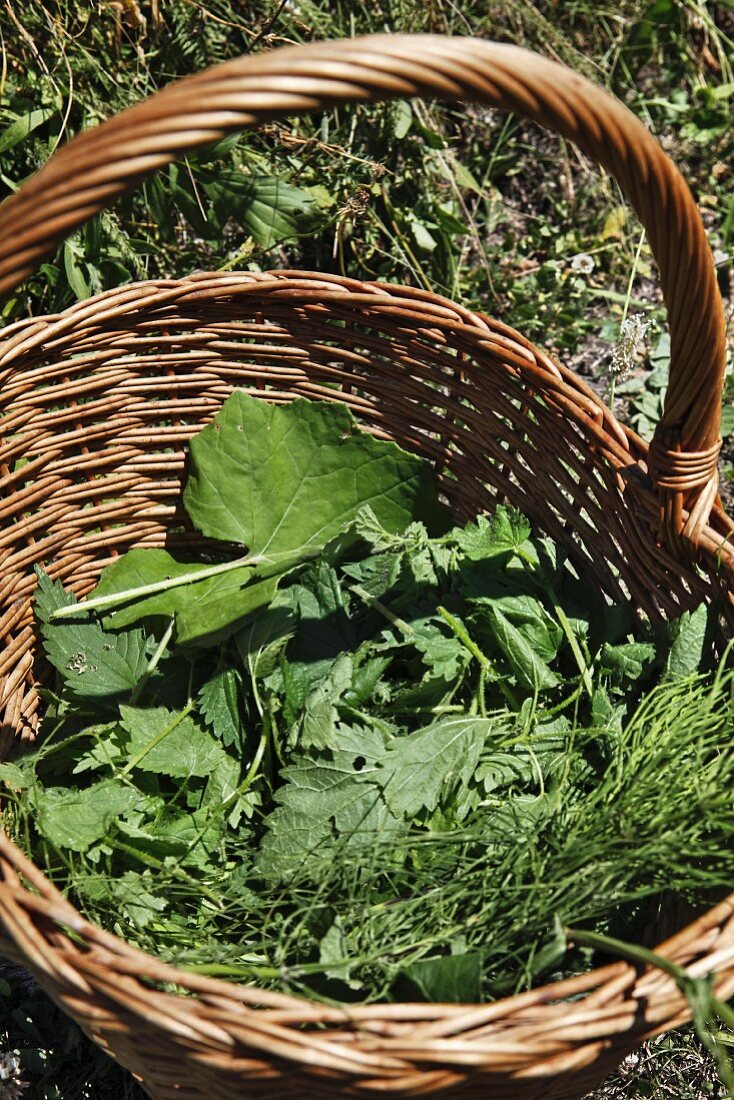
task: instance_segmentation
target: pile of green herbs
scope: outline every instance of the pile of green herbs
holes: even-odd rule
[[[280,407],[236,391],[213,422],[191,441],[191,471],[183,499],[193,525],[222,551],[205,562],[176,560],[164,549],[131,550],[106,569],[96,590],[82,603],[39,570],[36,610],[45,653],[56,673],[38,749],[2,766],[2,824],[92,920],[187,968],[342,999],[400,997],[477,1000],[515,991],[544,976],[588,965],[586,954],[566,951],[564,923],[633,937],[639,933],[664,889],[703,900],[732,880],[732,674],[722,669],[705,679],[698,671],[707,650],[707,614],[702,608],[643,638],[623,608],[610,606],[572,567],[552,541],[532,536],[529,522],[508,507],[457,528],[440,501],[431,464],[358,429],[345,406],[298,400]]]

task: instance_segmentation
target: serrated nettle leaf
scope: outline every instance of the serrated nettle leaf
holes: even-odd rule
[[[613,704],[607,690],[603,685],[595,688],[591,706],[591,718],[593,725],[602,730],[609,730],[617,734],[621,732],[625,709],[625,704]]]
[[[78,602],[73,593],[67,593],[60,581],[53,581],[43,569],[36,565],[34,569],[37,579],[36,590],[34,596],[34,608],[36,620],[43,625],[48,623],[53,612],[59,608],[68,606]]]
[[[656,647],[649,643],[626,643],[611,645],[604,643],[599,656],[599,663],[602,670],[611,677],[612,682],[618,685],[622,684],[626,681],[635,681],[641,676],[645,668],[656,656]]]
[[[351,706],[363,706],[372,698],[384,674],[392,663],[393,658],[389,656],[377,656],[366,658],[367,649],[363,647],[356,655],[356,664],[353,672],[352,683],[345,696],[345,701]]]
[[[262,791],[250,788],[238,798],[238,799],[230,811],[227,820],[231,828],[236,828],[243,817],[249,821],[254,817],[257,812],[262,817],[263,796]]]
[[[686,612],[669,627],[672,644],[666,661],[665,679],[673,679],[690,675],[700,670],[704,652],[708,622],[708,609],[704,603],[693,611]]]
[[[414,631],[414,636],[411,640],[416,649],[421,653],[424,663],[434,676],[443,678],[450,683],[463,673],[469,657],[468,652],[456,634],[449,634],[444,621],[426,618],[412,621],[411,625]]]
[[[57,624],[49,621],[49,615],[58,608],[76,605],[78,601],[72,594],[65,592],[60,582],[54,582],[39,570],[35,604],[43,638],[46,656],[62,677],[68,690],[81,698],[110,699],[129,694],[145,671],[152,651],[150,643],[142,630],[131,630],[120,633],[107,632],[97,623],[71,621]]]
[[[346,585],[348,588],[351,582],[357,582],[371,597],[382,598],[397,583],[403,565],[404,555],[402,551],[390,551],[377,554],[360,561],[347,563],[342,566],[342,572],[346,578]]]
[[[303,713],[296,729],[291,731],[291,744],[300,743],[304,749],[334,749],[338,747],[337,723],[339,718],[338,705],[352,685],[354,668],[352,656],[346,653],[340,655],[333,664],[328,674],[307,696],[303,705]]]
[[[275,795],[278,806],[265,820],[267,831],[257,858],[257,871],[267,877],[281,877],[299,868],[308,856],[323,856],[339,847],[346,847],[351,843],[368,845],[378,838],[395,833],[402,828],[400,820],[389,811],[375,782],[368,781],[376,773],[376,762],[384,752],[384,737],[374,730],[341,726],[339,730],[340,749],[328,755],[300,758],[299,762],[283,769],[281,775],[285,782]]]
[[[243,751],[246,738],[243,710],[243,696],[244,688],[239,671],[234,668],[225,666],[219,668],[200,690],[198,698],[199,712],[206,723],[225,747],[232,746],[239,752]]]
[[[111,731],[105,736],[98,736],[94,745],[91,749],[80,755],[78,761],[73,769],[72,774],[81,774],[86,771],[92,771],[104,768],[113,768],[125,761],[125,733],[119,726],[105,727]]]
[[[559,679],[546,662],[540,658],[522,632],[498,609],[489,603],[485,608],[486,618],[500,652],[506,660],[519,683],[525,688],[532,691],[544,691],[559,685]]]
[[[397,532],[416,517],[440,527],[444,522],[444,511],[437,501],[435,476],[429,464],[391,444],[359,431],[349,411],[342,405],[297,400],[281,408],[237,390],[228,398],[214,422],[191,440],[191,473],[183,498],[192,522],[206,535],[243,544],[253,555],[264,556],[268,562],[283,565],[316,553],[353,522],[360,508],[369,505],[382,525]]]
[[[280,685],[283,695],[283,717],[290,727],[297,722],[301,714],[305,701],[314,687],[328,670],[329,664],[315,675],[313,669],[307,664],[284,661],[281,668],[281,681]]]
[[[108,778],[86,789],[78,790],[55,787],[35,790],[33,797],[36,825],[43,835],[55,846],[83,852],[105,836],[115,819],[126,810],[132,809],[140,797],[139,792]]]
[[[469,560],[482,561],[496,557],[507,557],[519,551],[526,552],[536,556],[529,541],[531,530],[528,520],[516,510],[500,505],[491,517],[480,516],[475,523],[469,523],[463,528],[454,529],[450,534],[459,548]]]
[[[401,552],[404,548],[405,538],[405,532],[396,532],[392,530],[387,530],[378,519],[373,509],[367,504],[357,509],[352,525],[353,530],[356,536],[367,543],[375,553],[396,549]]]
[[[185,711],[176,713],[160,707],[147,709],[121,705],[120,711],[123,729],[130,735],[125,748],[128,757],[126,767],[179,778],[206,777],[221,761],[225,754],[219,742]]]
[[[404,568],[409,569],[418,588],[431,588],[438,586],[438,577],[436,571],[434,557],[428,546],[424,546],[404,554]]]
[[[421,810],[435,811],[443,791],[447,791],[455,786],[468,784],[475,770],[480,754],[493,730],[493,723],[490,719],[461,716],[442,720],[415,732],[395,739],[378,762],[375,777],[368,777],[371,782],[377,781],[382,789],[385,802],[396,817],[414,818]]]
[[[341,614],[345,608],[344,594],[340,578],[335,568],[330,564],[323,561],[310,564],[301,574],[299,582],[289,586],[289,600],[298,611],[302,620],[322,619],[331,614]]]

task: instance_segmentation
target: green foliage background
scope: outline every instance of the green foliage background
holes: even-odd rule
[[[617,187],[557,137],[488,108],[417,102],[336,110],[230,140],[164,171],[71,238],[52,262],[3,308],[4,320],[52,310],[125,281],[241,266],[266,269],[287,264],[426,286],[493,313],[553,350],[573,349],[586,339],[615,340],[640,231],[624,209]],[[227,58],[288,43],[386,30],[470,34],[518,43],[564,61],[615,92],[651,127],[689,176],[715,245],[723,255],[734,237],[731,159],[734,149],[729,112],[732,84],[734,7],[693,0],[535,0],[470,1],[265,0],[133,0],[89,4],[61,0],[23,4],[10,0],[0,14],[3,48],[0,121],[0,184],[6,194],[43,163],[59,143],[175,79]],[[632,303],[662,320],[649,252],[643,242],[631,292]],[[580,253],[592,256],[595,270],[587,274],[572,262]],[[729,292],[730,261],[719,258],[722,289]]]

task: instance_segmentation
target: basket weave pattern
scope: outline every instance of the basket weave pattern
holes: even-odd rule
[[[365,428],[435,460],[451,508],[464,520],[507,499],[568,548],[579,570],[614,600],[625,601],[654,622],[671,617],[704,598],[722,595],[724,615],[732,622],[733,529],[717,499],[718,418],[723,374],[723,317],[704,231],[684,182],[644,128],[613,99],[561,67],[514,48],[461,39],[394,36],[281,50],[232,62],[182,82],[72,142],[0,209],[0,291],[15,287],[64,235],[148,172],[187,149],[273,117],[341,102],[430,93],[504,106],[560,131],[615,174],[644,223],[659,263],[671,326],[671,377],[665,414],[650,450],[574,375],[507,326],[424,291],[302,272],[216,274],[124,286],[51,316],[21,322],[4,330],[0,350],[0,751],[36,734],[43,668],[35,658],[31,603],[37,562],[82,595],[94,586],[102,568],[130,546],[193,547],[204,542],[187,527],[180,503],[188,438],[210,420],[234,386],[282,403],[298,396],[346,401]],[[491,1005],[386,1005],[339,1009],[177,972],[92,926],[0,835],[0,950],[31,968],[48,991],[97,1041],[137,1073],[157,1100],[241,1097],[448,1094],[502,1097],[579,1097],[646,1036],[676,1025],[690,1014],[672,979],[622,963]],[[734,994],[734,902],[730,899],[660,948],[694,974],[716,971],[719,996]],[[171,983],[194,996],[155,991],[150,982]]]

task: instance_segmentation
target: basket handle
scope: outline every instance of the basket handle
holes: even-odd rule
[[[640,218],[659,266],[671,337],[670,377],[664,412],[650,450],[649,469],[659,492],[662,526],[672,547],[693,543],[717,499],[720,408],[725,366],[724,317],[706,234],[690,192],[681,175],[645,127],[615,98],[564,66],[517,47],[466,38],[402,35],[382,35],[282,48],[236,59],[179,81],[97,127],[76,137],[52,156],[46,165],[0,207],[0,294],[12,290],[37,267],[63,237],[132,186],[135,181],[174,160],[184,151],[212,143],[230,131],[254,127],[263,122],[339,104],[421,96],[478,102],[510,110],[560,133],[612,173]]]

